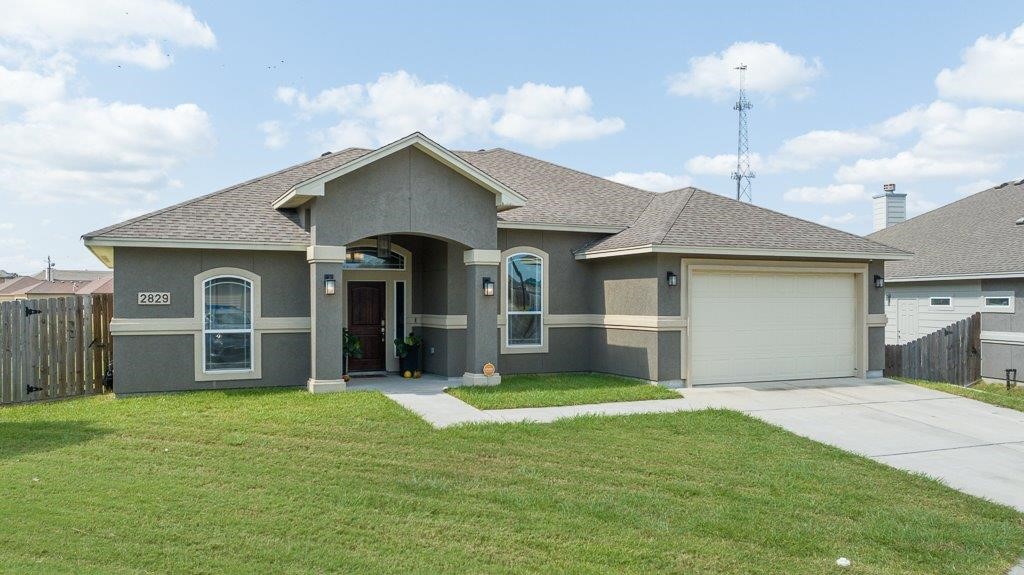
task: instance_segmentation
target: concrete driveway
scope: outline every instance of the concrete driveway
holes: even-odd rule
[[[739,410],[803,436],[866,456],[891,466],[932,476],[959,490],[1024,510],[1024,413],[887,379],[872,380],[837,379],[794,382],[778,382],[708,387],[682,391],[695,406],[720,407]]]

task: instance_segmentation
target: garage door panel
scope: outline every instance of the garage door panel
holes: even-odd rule
[[[852,274],[724,272],[697,272],[692,275],[690,323],[691,378],[694,384],[847,376],[854,375],[857,343],[857,287]]]

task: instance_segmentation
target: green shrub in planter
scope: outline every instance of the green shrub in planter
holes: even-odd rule
[[[421,369],[420,360],[420,352],[423,339],[411,332],[404,338],[396,338],[394,341],[396,348],[396,352],[400,361],[400,370],[403,374],[406,371],[414,372]]]

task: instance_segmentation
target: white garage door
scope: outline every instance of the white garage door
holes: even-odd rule
[[[853,376],[856,365],[856,339],[857,291],[853,274],[769,273],[722,271],[699,271],[692,275],[692,301],[689,333],[692,358],[690,375],[693,384],[703,384]]]

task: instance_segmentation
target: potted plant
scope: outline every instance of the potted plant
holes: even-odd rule
[[[411,377],[415,374],[421,372],[420,359],[420,351],[423,339],[411,332],[404,338],[397,338],[394,340],[396,351],[400,361],[400,370],[404,377]]]
[[[344,369],[343,378],[346,382],[350,380],[349,371],[349,358],[354,357],[358,359],[362,357],[363,353],[361,340],[346,330],[343,333],[343,341]]]

